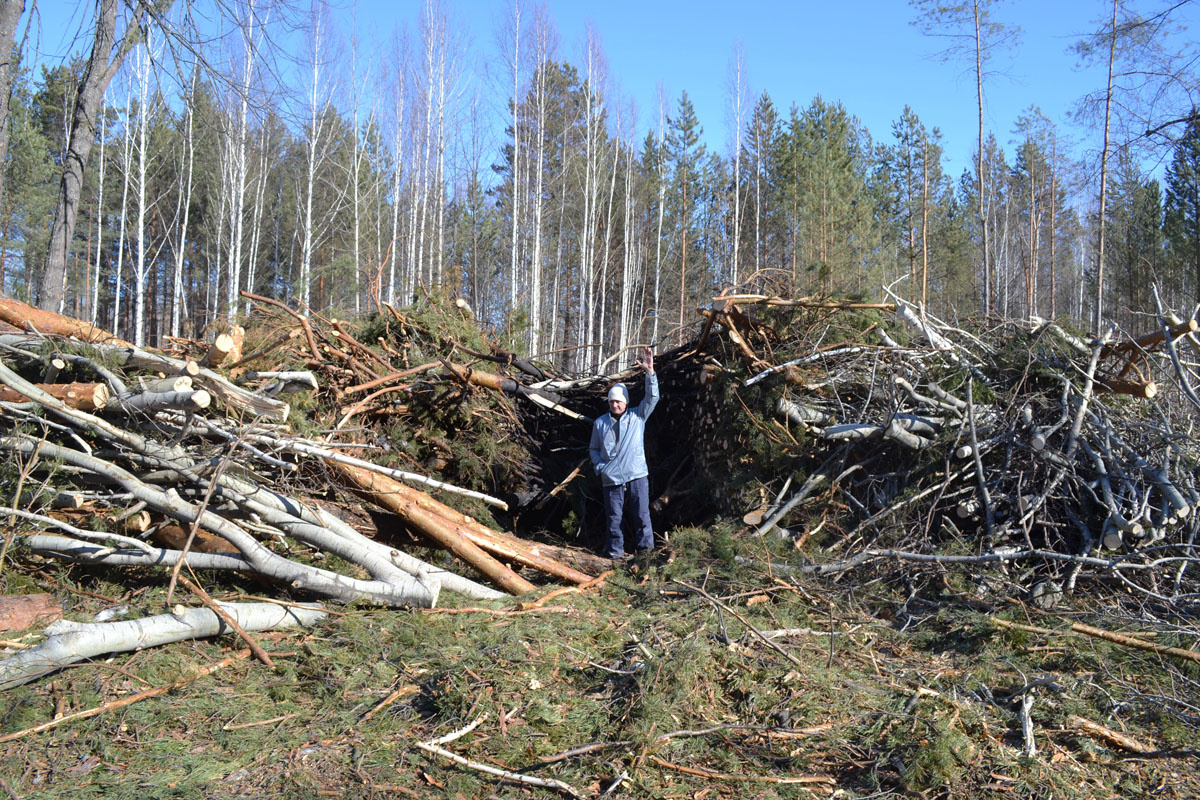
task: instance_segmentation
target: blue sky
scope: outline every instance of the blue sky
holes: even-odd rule
[[[837,100],[863,121],[876,139],[890,139],[891,126],[908,103],[927,126],[942,129],[947,169],[955,177],[971,162],[978,125],[974,75],[968,63],[940,61],[935,55],[946,43],[926,37],[911,23],[915,13],[904,0],[876,0],[850,3],[747,0],[737,4],[696,0],[608,0],[601,2],[546,0],[559,33],[560,55],[577,60],[587,24],[594,26],[608,60],[609,74],[638,102],[642,130],[657,119],[658,87],[663,85],[672,107],[681,90],[687,91],[704,126],[706,141],[723,152],[728,138],[729,72],[736,44],[743,48],[749,84],[754,95],[766,90],[783,114],[793,102],[803,108],[818,94],[830,101]],[[1101,0],[1013,0],[998,4],[995,18],[1023,29],[1018,46],[994,58],[993,74],[985,84],[985,124],[1007,148],[1017,116],[1034,104],[1059,126],[1062,136],[1098,151],[1100,143],[1080,140],[1091,133],[1072,128],[1067,116],[1080,96],[1104,84],[1104,68],[1079,69],[1069,46],[1098,26],[1107,4]],[[448,7],[471,17],[484,40],[476,43],[493,47],[490,24],[509,4],[502,0],[452,0]],[[1180,10],[1178,18],[1200,28],[1200,2]],[[1162,3],[1146,2],[1139,5],[1156,11]],[[420,6],[419,0],[408,0],[403,6]]]
[[[904,0],[873,0],[840,4],[810,0],[719,2],[708,0],[545,0],[559,37],[558,58],[580,63],[587,25],[593,26],[607,60],[609,78],[623,97],[633,97],[638,107],[640,133],[656,123],[660,85],[673,112],[679,93],[686,89],[695,106],[709,147],[725,153],[728,140],[729,73],[735,46],[742,46],[752,98],[767,90],[783,115],[793,103],[803,107],[819,94],[829,101],[839,101],[865,124],[877,140],[889,141],[891,126],[908,103],[925,124],[942,129],[946,170],[955,177],[971,163],[977,128],[975,86],[969,63],[940,61],[935,55],[945,43],[926,37],[910,23],[915,14]],[[1082,95],[1104,84],[1103,65],[1079,69],[1069,46],[1096,27],[1106,12],[1105,0],[1011,0],[997,4],[996,18],[1023,29],[1018,46],[997,56],[985,89],[985,124],[1007,148],[1017,116],[1033,105],[1057,124],[1064,140],[1076,142],[1076,155],[1099,149],[1098,136],[1072,125],[1067,115]],[[405,26],[414,37],[424,0],[335,0],[334,17],[346,37],[356,18],[362,42],[385,41],[393,30]],[[495,30],[513,0],[442,0],[452,23],[465,31],[474,63],[501,68]],[[43,4],[42,50],[48,58],[69,48],[80,20],[91,14],[92,2],[60,0]],[[1200,2],[1191,2],[1175,14],[1180,22],[1200,31]],[[1134,2],[1148,14],[1163,7],[1163,0]],[[497,97],[494,108],[502,108],[505,97]],[[532,0],[522,0],[529,16]],[[479,76],[480,85],[496,85]]]

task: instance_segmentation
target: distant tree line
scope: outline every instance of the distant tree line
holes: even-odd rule
[[[190,15],[178,4],[97,0],[94,40],[62,64],[29,66],[19,26],[0,29],[0,43],[14,50],[3,130],[3,183],[0,189],[0,288],[146,342],[203,333],[249,309],[241,290],[282,299],[300,308],[352,316],[436,290],[462,296],[510,347],[582,371],[635,342],[678,342],[713,296],[725,290],[876,296],[885,284],[940,315],[1069,316],[1086,322],[1100,303],[1106,317],[1131,326],[1152,306],[1151,286],[1159,285],[1168,303],[1188,310],[1200,296],[1200,122],[1191,106],[1159,106],[1156,117],[1130,117],[1146,134],[1105,137],[1102,181],[1094,157],[1079,163],[1056,124],[1032,106],[1005,135],[985,132],[973,169],[947,175],[942,134],[906,106],[888,132],[870,131],[841,103],[820,96],[782,108],[767,92],[750,98],[740,53],[731,69],[729,148],[713,152],[687,92],[660,102],[646,125],[612,89],[600,45],[591,34],[578,60],[563,58],[544,10],[510,2],[497,56],[507,77],[488,86],[467,78],[473,66],[450,17],[432,0],[425,2],[412,39],[398,33],[383,51],[342,44],[328,10],[318,2],[303,10],[252,0],[218,4],[223,36],[209,37],[185,27]],[[1113,22],[1085,44],[1114,63],[1146,57],[1142,16],[1114,5]],[[1167,165],[1162,183],[1146,172],[1146,144],[1155,144]],[[97,91],[96,65],[111,67],[89,118],[86,93]],[[1176,70],[1173,83],[1189,98],[1196,75]],[[966,0],[963,21],[982,3]]]

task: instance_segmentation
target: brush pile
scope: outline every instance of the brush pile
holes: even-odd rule
[[[796,529],[781,531],[800,545],[810,538],[847,554],[846,560],[803,565],[803,572],[831,573],[867,563],[1026,564],[1013,577],[1019,588],[1047,607],[1084,580],[1121,586],[1139,600],[1181,609],[1195,605],[1199,551],[1195,548],[1200,500],[1195,471],[1200,455],[1193,433],[1200,402],[1192,387],[1200,351],[1196,322],[1160,313],[1161,327],[1137,338],[1118,338],[1114,331],[1090,340],[1043,320],[973,334],[932,320],[899,298],[887,308],[746,296],[720,299],[709,313],[723,325],[734,354],[744,365],[724,383],[759,431],[757,450],[746,458],[753,466],[763,502],[743,518],[760,536],[787,523]],[[860,316],[848,334],[846,313]]]
[[[289,316],[291,327],[263,325],[269,342],[242,356],[245,332],[235,327],[208,344],[174,341],[172,354],[139,348],[78,323],[5,300],[4,320],[37,333],[9,333],[1,337],[4,432],[0,444],[7,456],[8,545],[39,556],[117,567],[156,567],[239,572],[304,595],[385,605],[433,606],[442,588],[477,599],[529,592],[535,585],[518,568],[572,584],[588,583],[608,562],[585,554],[531,543],[488,527],[412,485],[504,509],[506,501],[396,466],[415,462],[405,451],[453,453],[458,444],[435,433],[413,435],[414,444],[386,429],[348,425],[358,416],[373,421],[406,412],[388,403],[389,389],[400,386],[416,410],[443,407],[446,393],[471,385],[472,372],[438,360],[413,368],[397,350],[398,366],[358,343],[338,321]],[[404,553],[390,530],[376,530],[369,517],[349,514],[354,494],[385,511],[384,524],[448,550],[492,585],[487,586]],[[303,416],[284,398],[312,399],[351,398],[328,427]],[[494,439],[506,440],[512,419],[499,403],[489,411]],[[249,367],[270,355],[293,366],[299,357],[306,369],[252,371]],[[474,425],[469,408],[461,419],[442,418],[444,428]],[[363,382],[384,388],[356,398]],[[435,369],[447,372],[444,380],[421,377]],[[454,474],[469,471],[464,458]]]
[[[238,572],[278,593],[389,606],[433,606],[443,589],[474,599],[528,593],[538,580],[585,585],[610,564],[576,546],[599,534],[599,507],[587,457],[591,418],[603,412],[605,391],[617,379],[641,389],[638,371],[573,376],[511,354],[483,335],[465,305],[432,296],[421,309],[385,308],[362,326],[293,310],[272,299],[246,295],[255,306],[249,333],[235,326],[206,342],[172,339],[164,352],[140,348],[79,322],[3,299],[0,316],[13,330],[0,336],[0,412],[5,559],[46,558],[123,569],[162,569],[173,589],[182,569]],[[1192,390],[1197,324],[1160,314],[1161,329],[1139,338],[1082,338],[1049,321],[971,333],[932,320],[899,298],[885,304],[724,294],[703,310],[696,338],[656,359],[662,394],[647,443],[657,530],[740,521],[745,536],[773,534],[820,558],[771,565],[781,573],[837,574],[865,565],[1023,564],[1008,579],[1047,606],[1084,583],[1120,585],[1138,597],[1181,610],[1197,597],[1198,450],[1191,435],[1200,400]]]

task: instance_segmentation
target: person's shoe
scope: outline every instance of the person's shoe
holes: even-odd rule
[[[635,557],[629,553],[621,553],[623,554],[611,555],[608,557],[616,564],[625,563],[631,561]]]

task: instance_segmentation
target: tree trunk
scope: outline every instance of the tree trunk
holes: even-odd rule
[[[40,309],[62,311],[65,291],[67,261],[74,232],[86,165],[95,139],[98,111],[108,85],[127,53],[139,36],[144,9],[140,9],[135,20],[131,21],[120,41],[116,42],[116,22],[119,0],[99,0],[93,48],[84,71],[74,106],[73,119],[64,156],[58,198],[51,226],[49,244],[38,296]],[[161,0],[156,5],[169,8],[171,0]]]
[[[1101,160],[1100,195],[1098,227],[1097,268],[1096,302],[1093,318],[1093,331],[1099,334],[1101,329],[1103,309],[1103,294],[1105,258],[1105,224],[1108,160],[1114,64],[1115,59],[1116,27],[1119,0],[1114,0],[1112,15],[1110,49],[1109,53],[1102,156]]]
[[[977,98],[978,118],[978,142],[977,165],[978,193],[978,214],[981,226],[983,258],[983,309],[985,316],[990,312],[990,275],[988,222],[984,197],[984,140],[983,136],[984,126],[984,115],[982,81],[982,60],[980,18],[981,14],[980,0],[973,1],[974,20],[974,37],[976,61]]]
[[[9,134],[8,111],[15,62],[20,62],[14,50],[14,41],[17,24],[25,8],[25,0],[3,0],[0,4],[0,164],[6,163],[6,158]],[[0,169],[0,206],[3,202],[5,189],[4,180],[4,171]]]

